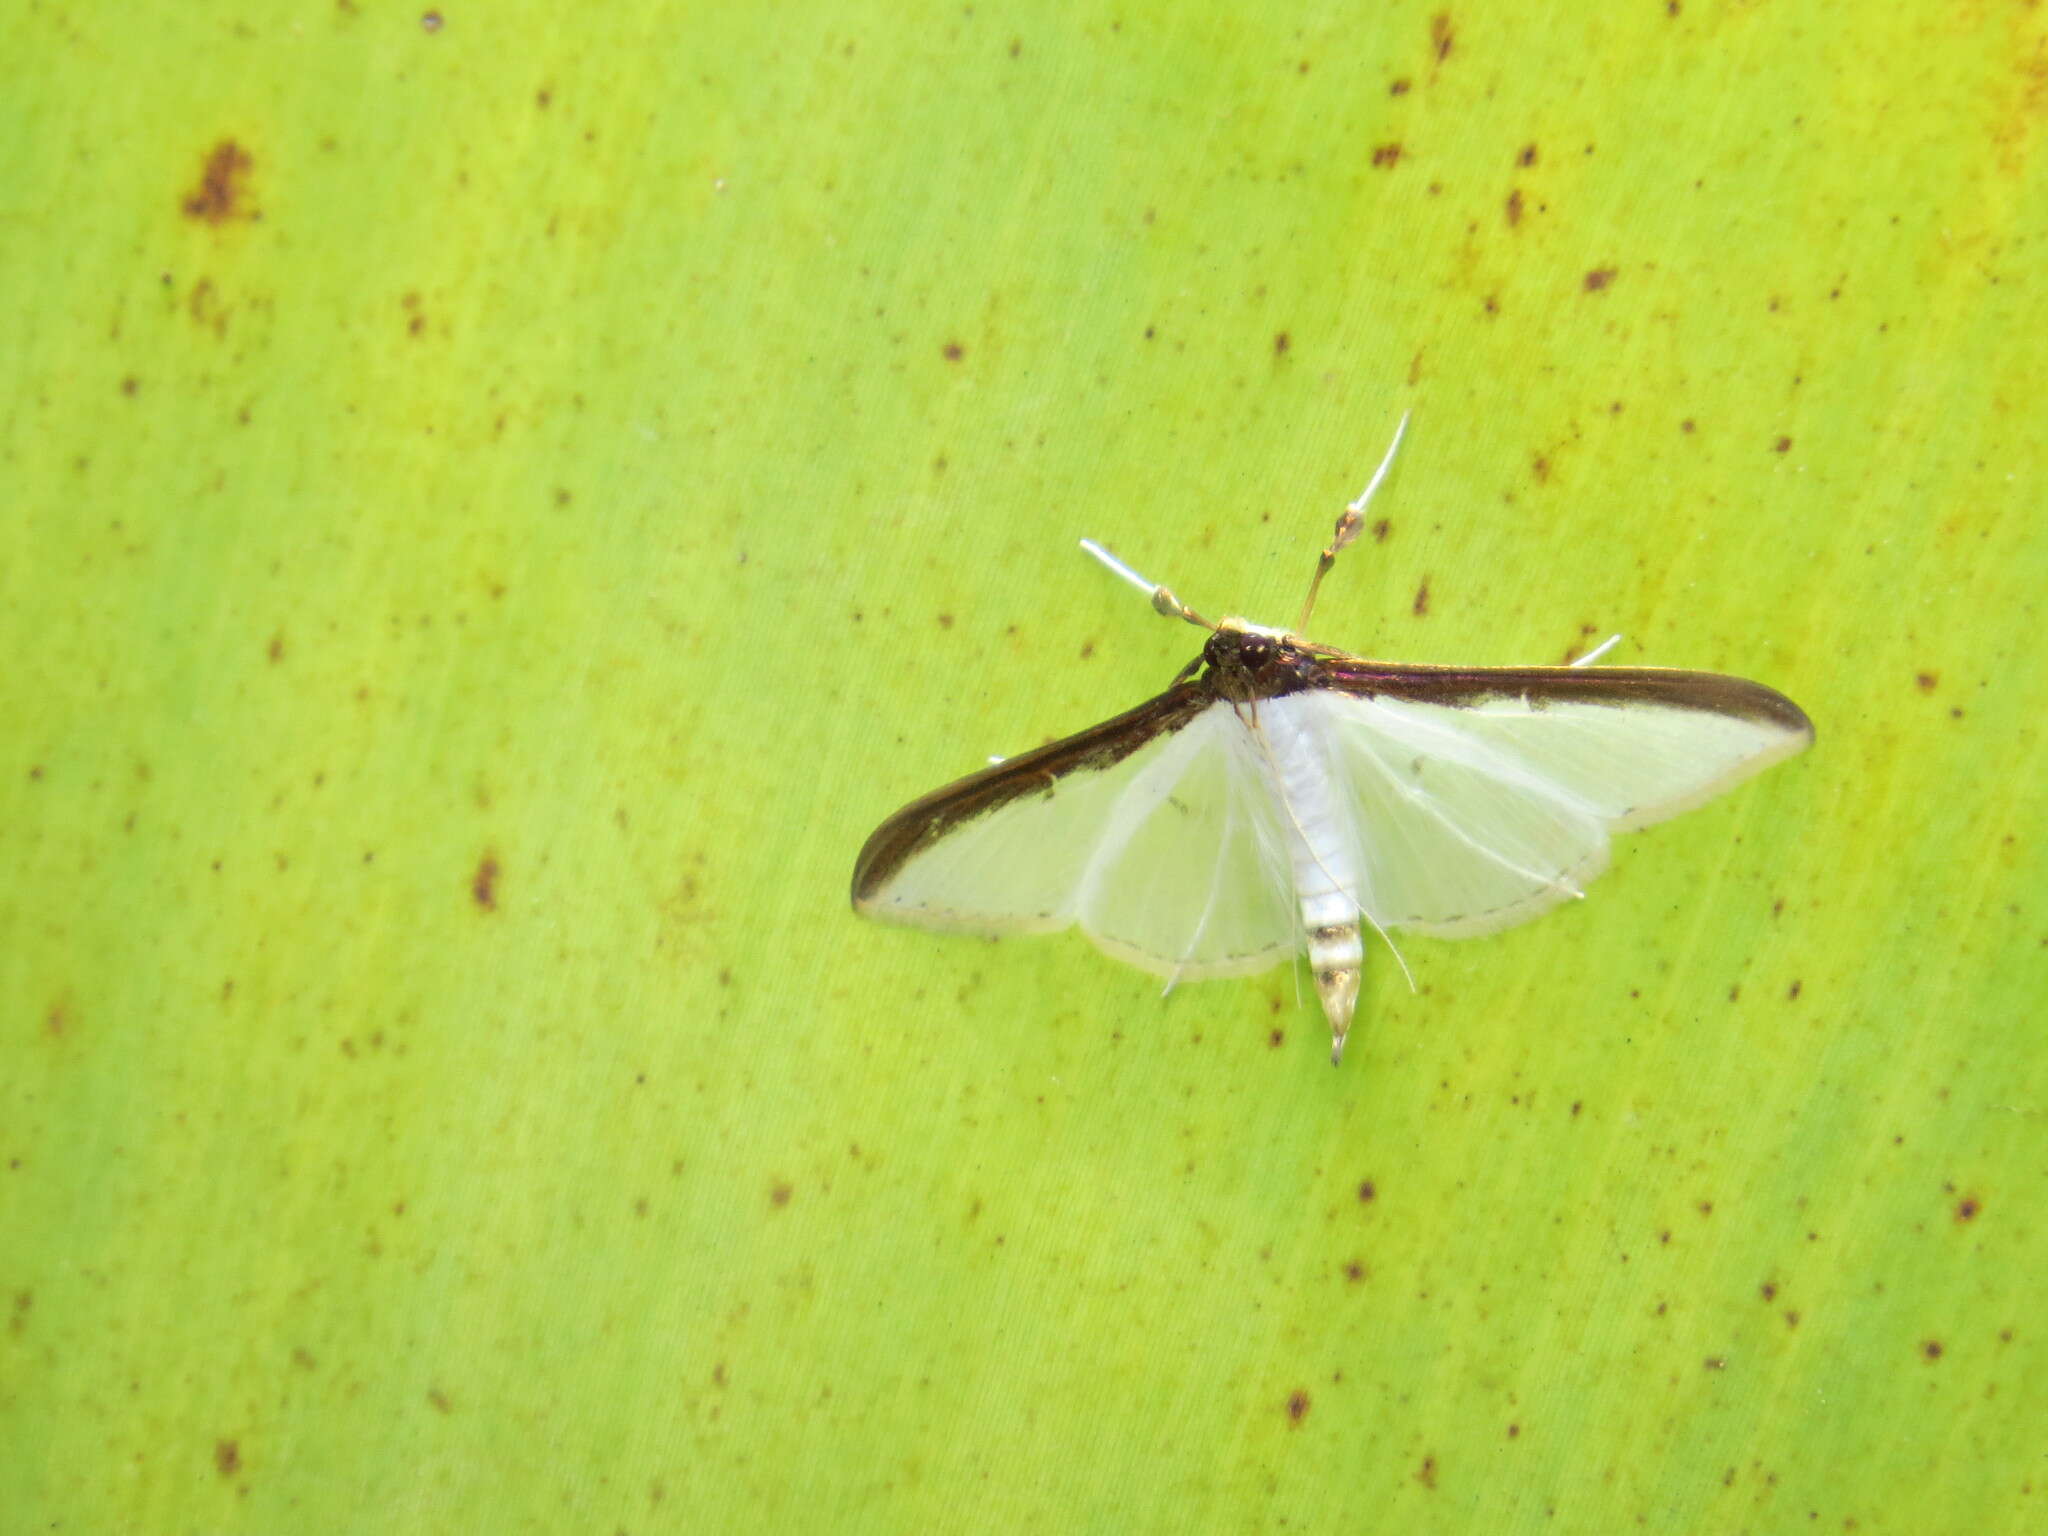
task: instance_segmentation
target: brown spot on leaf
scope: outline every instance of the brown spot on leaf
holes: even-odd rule
[[[267,645],[266,654],[269,661],[273,664],[281,662],[285,654],[285,643],[281,631],[274,633]]]
[[[1532,472],[1536,481],[1540,484],[1549,482],[1551,466],[1546,456],[1538,455],[1532,459]]]
[[[1427,1489],[1434,1491],[1437,1487],[1437,1465],[1434,1456],[1425,1456],[1415,1475],[1415,1480]]]
[[[1374,540],[1380,543],[1384,543],[1390,535],[1392,526],[1389,518],[1382,518],[1375,521],[1371,529]]]
[[[937,615],[937,622],[942,629],[949,630],[953,627],[954,617],[951,613],[943,612]]]
[[[1799,1324],[1802,1315],[1796,1310],[1787,1310],[1783,1316],[1788,1328],[1796,1328]]]
[[[1944,1352],[1944,1347],[1939,1340],[1929,1339],[1922,1344],[1922,1354],[1928,1361],[1934,1361],[1940,1359]]]
[[[1393,80],[1388,87],[1390,96],[1398,97],[1407,94],[1411,88],[1411,83],[1406,77]]]
[[[187,297],[186,308],[195,323],[214,331],[216,335],[224,335],[228,324],[229,311],[219,303],[211,278],[202,277],[194,284]]]
[[[1538,146],[1533,142],[1529,142],[1519,151],[1516,160],[1517,165],[1525,168],[1532,167],[1538,160]]]
[[[1344,1273],[1348,1281],[1355,1283],[1361,1283],[1366,1277],[1366,1270],[1361,1261],[1355,1259],[1344,1265]]]
[[[1797,1000],[1800,996],[1803,989],[1803,982],[1795,978],[1789,985],[1787,995],[1788,1000]]]
[[[1726,1369],[1727,1361],[1725,1357],[1706,1357],[1703,1363],[1704,1368],[1711,1371],[1722,1371]]]
[[[788,1205],[793,1195],[793,1188],[789,1183],[779,1181],[771,1187],[770,1195],[771,1204],[776,1207],[784,1207]]]
[[[1357,1192],[1357,1198],[1362,1203],[1371,1203],[1376,1197],[1376,1187],[1370,1179],[1360,1183]]]
[[[1519,225],[1523,214],[1523,198],[1519,189],[1513,189],[1505,200],[1505,214],[1507,223],[1511,227]]]
[[[1774,444],[1774,451],[1782,454],[1788,452],[1792,446],[1793,440],[1788,436],[1780,436]]]
[[[1412,612],[1417,617],[1426,617],[1429,610],[1430,591],[1428,578],[1426,576],[1419,586],[1412,604]]]
[[[1766,1281],[1759,1288],[1761,1298],[1766,1302],[1773,1300],[1777,1292],[1776,1284]]]
[[[1507,1427],[1507,1437],[1510,1439],[1518,1438],[1520,1433],[1520,1427],[1518,1423],[1510,1423]]]
[[[220,1439],[216,1444],[214,1451],[214,1460],[217,1471],[222,1477],[231,1477],[239,1471],[241,1463],[238,1441],[229,1439]]]
[[[204,161],[199,183],[182,201],[182,210],[188,218],[217,226],[235,218],[252,216],[246,206],[246,179],[253,166],[252,156],[232,139],[224,139],[215,146]]]
[[[123,396],[133,397],[138,393],[140,385],[139,379],[133,375],[127,375],[120,381],[120,389]]]
[[[472,896],[477,905],[487,911],[495,910],[497,905],[496,886],[502,868],[493,852],[486,852],[479,861],[472,878]]]
[[[1955,1219],[1959,1222],[1968,1222],[1974,1220],[1981,1210],[1981,1203],[1974,1197],[1966,1197],[1956,1206]]]
[[[1275,334],[1272,344],[1274,354],[1277,358],[1286,355],[1291,346],[1291,338],[1288,332],[1282,331]]]
[[[1689,435],[1695,433],[1696,429],[1696,423],[1692,418],[1686,418],[1680,424],[1680,428],[1682,432]]]
[[[1285,1043],[1285,1029],[1275,1027],[1269,1031],[1269,1047],[1278,1049]]]
[[[1595,268],[1586,272],[1582,281],[1584,292],[1593,293],[1605,290],[1612,282],[1617,274],[1617,268]]]
[[[430,1406],[438,1412],[445,1415],[452,1412],[452,1403],[447,1394],[437,1387],[430,1387],[426,1394],[426,1400]]]
[[[421,18],[421,25],[423,30],[430,35],[436,34],[442,29],[444,22],[442,15],[438,11],[430,10],[423,14]]]
[[[942,349],[942,355],[948,362],[960,362],[964,357],[964,346],[956,341],[948,341]]]
[[[1449,12],[1440,12],[1432,17],[1430,25],[1430,36],[1437,58],[1440,62],[1448,59],[1454,49],[1455,31]]]
[[[1372,163],[1375,167],[1392,168],[1398,164],[1403,154],[1403,146],[1398,142],[1389,142],[1375,147],[1372,153]]]
[[[1938,687],[1939,677],[1937,673],[1924,671],[1916,674],[1916,684],[1922,692],[1933,692]]]
[[[1287,1399],[1286,1408],[1291,1424],[1299,1424],[1305,1417],[1311,1405],[1309,1394],[1304,1389],[1296,1389]]]

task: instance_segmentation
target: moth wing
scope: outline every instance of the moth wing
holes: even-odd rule
[[[1367,875],[1360,902],[1378,923],[1452,938],[1487,933],[1518,924],[1575,895],[1607,865],[1610,834],[1643,826],[1698,805],[1807,745],[1812,726],[1790,702],[1761,685],[1704,674],[1635,669],[1527,669],[1445,677],[1417,668],[1395,677],[1399,691],[1318,690],[1309,694],[1352,795]]]
[[[1218,703],[1201,715],[1118,797],[1077,893],[1076,914],[1083,931],[1104,951],[1152,972],[1178,979],[1200,979],[1261,972],[1301,946],[1301,923],[1280,811],[1260,762],[1257,744],[1230,705]]]
[[[856,867],[853,904],[865,915],[914,926],[992,934],[1052,930],[1076,923],[1104,951],[1158,974],[1190,980],[1266,969],[1298,947],[1299,927],[1281,824],[1247,731],[1228,705],[1170,693],[1112,722],[976,775],[906,808],[876,830]]]

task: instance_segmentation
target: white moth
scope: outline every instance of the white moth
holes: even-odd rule
[[[1305,950],[1340,1060],[1359,992],[1364,926],[1462,938],[1521,924],[1582,890],[1606,866],[1610,837],[1692,808],[1811,743],[1814,727],[1792,701],[1755,681],[1687,670],[1588,667],[1607,646],[1571,666],[1463,668],[1372,662],[1302,638],[1318,587],[1337,554],[1364,529],[1363,512],[1400,446],[1400,430],[1370,484],[1344,511],[1320,559],[1295,632],[1227,618],[1213,624],[1088,540],[1086,550],[1149,595],[1156,610],[1211,631],[1202,651],[1162,694],[1081,733],[1005,760],[911,803],[876,828],[859,855],[851,889],[856,911],[887,922],[990,935],[1080,927],[1101,950],[1175,982],[1258,973]]]

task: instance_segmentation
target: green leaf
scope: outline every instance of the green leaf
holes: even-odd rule
[[[2044,863],[2040,337],[2048,333],[2039,14],[1671,4],[1606,10],[815,4],[767,8],[43,8],[20,17],[5,63],[9,353],[0,442],[11,507],[0,566],[0,991],[11,1011],[0,1075],[0,1502],[24,1529],[377,1531],[759,1529],[2034,1530],[2043,1439]],[[1626,841],[1586,903],[1490,940],[1403,944],[1418,990],[1378,951],[1343,1069],[1295,977],[1159,989],[1070,935],[990,945],[868,926],[846,910],[846,877],[868,828],[915,793],[1156,692],[1193,647],[1073,547],[1093,535],[1206,611],[1291,620],[1321,542],[1406,409],[1415,424],[1364,540],[1324,584],[1317,638],[1402,660],[1550,661],[1618,629],[1621,661],[1734,670],[1784,689],[1816,719],[1816,748],[1715,805]]]

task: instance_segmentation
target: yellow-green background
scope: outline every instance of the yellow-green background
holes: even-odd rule
[[[1161,4],[463,5],[318,4],[22,6],[0,41],[0,1002],[0,1503],[8,1530],[649,1532],[687,1529],[2033,1531],[2048,1523],[2044,806],[2048,20],[2027,4],[1302,5],[1242,12]],[[1155,692],[1196,644],[1075,551],[1090,533],[1203,608],[1289,622],[1319,542],[1407,409],[1415,424],[1379,508],[1392,522],[1325,586],[1318,638],[1407,660],[1547,661],[1619,629],[1622,661],[1738,670],[1784,688],[1819,724],[1815,751],[1687,819],[1628,840],[1590,901],[1508,936],[1405,946],[1418,993],[1379,955],[1343,1070],[1289,974],[1159,991],[1071,936],[989,945],[867,926],[845,908],[862,836],[913,793]]]

